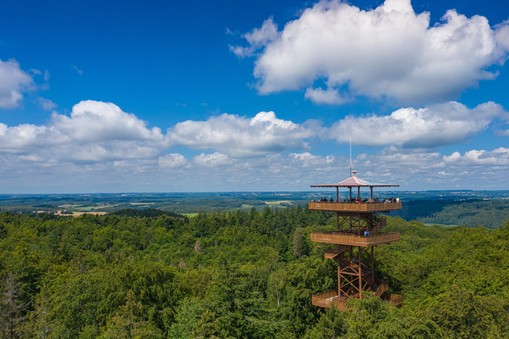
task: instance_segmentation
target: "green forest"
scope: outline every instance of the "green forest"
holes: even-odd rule
[[[272,208],[209,212],[190,217],[152,211],[145,213],[125,211],[103,216],[86,215],[81,217],[31,216],[9,213],[0,213],[0,337],[5,338],[338,338],[478,338],[509,338],[509,220],[498,229],[428,226],[418,222],[408,222],[398,217],[388,217],[386,231],[401,231],[401,241],[375,248],[377,274],[389,283],[391,292],[403,295],[403,305],[397,307],[372,295],[349,302],[350,311],[317,308],[311,304],[311,295],[337,286],[336,262],[322,258],[325,245],[310,242],[311,231],[332,229],[334,222],[329,215],[297,206],[285,209]]]

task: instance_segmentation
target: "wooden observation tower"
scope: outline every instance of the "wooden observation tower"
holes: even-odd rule
[[[373,188],[378,187],[396,187],[400,185],[388,184],[376,184],[370,183],[357,177],[355,170],[351,177],[338,183],[310,185],[313,187],[336,188],[336,198],[310,202],[308,208],[312,210],[331,212],[336,213],[336,230],[332,232],[316,233],[311,233],[311,241],[336,245],[325,252],[324,257],[337,261],[338,286],[337,290],[323,292],[312,297],[312,304],[321,307],[337,307],[341,310],[347,310],[346,303],[349,298],[362,299],[365,292],[370,291],[381,297],[388,289],[388,284],[375,278],[374,267],[374,246],[400,241],[400,233],[383,233],[379,231],[386,225],[386,219],[379,213],[402,209],[402,203],[397,199],[378,199],[373,196]],[[340,201],[339,188],[346,188],[349,192],[348,197]],[[369,189],[369,197],[361,198],[361,188]]]

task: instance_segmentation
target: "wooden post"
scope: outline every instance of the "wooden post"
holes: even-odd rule
[[[371,246],[371,269],[373,273],[372,274],[370,285],[373,286],[374,286],[374,279],[375,275],[374,266],[374,246]]]
[[[341,302],[341,281],[340,266],[339,259],[338,261],[338,267],[337,271],[338,277],[338,294],[339,302]]]
[[[361,248],[359,247],[357,247],[358,253],[358,266],[359,264],[358,274],[359,280],[358,278],[359,290],[359,299],[362,299],[362,257]]]

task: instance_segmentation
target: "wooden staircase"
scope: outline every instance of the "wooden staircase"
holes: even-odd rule
[[[334,247],[325,251],[324,254],[324,258],[327,259],[333,259],[351,248],[351,246],[343,245],[338,245]]]

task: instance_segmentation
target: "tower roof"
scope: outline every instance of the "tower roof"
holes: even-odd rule
[[[353,187],[399,187],[399,185],[397,184],[389,184],[371,183],[356,176],[356,172],[353,172],[353,174],[351,177],[337,183],[323,184],[315,184],[310,186],[313,187],[348,187],[346,188]]]

